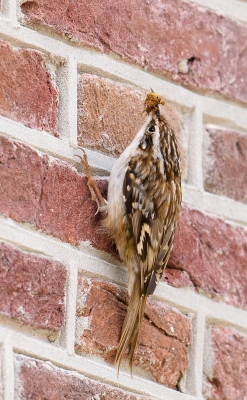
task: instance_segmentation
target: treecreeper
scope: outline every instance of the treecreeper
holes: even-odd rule
[[[109,235],[115,241],[120,257],[128,269],[128,290],[130,297],[129,303],[123,325],[115,359],[118,371],[123,357],[127,351],[131,375],[134,355],[136,347],[148,296],[153,294],[167,264],[172,249],[182,198],[181,184],[180,157],[175,133],[167,120],[160,112],[159,105],[165,105],[164,99],[152,91],[147,95],[144,105],[144,110],[147,114],[148,118],[133,140],[120,156],[116,162],[110,174],[107,201],[102,196],[93,177],[91,177],[85,151],[82,160],[83,167],[88,179],[88,184],[92,197],[98,204],[98,210],[104,213],[103,225]]]

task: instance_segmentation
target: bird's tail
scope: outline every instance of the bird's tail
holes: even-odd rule
[[[120,364],[123,356],[128,346],[129,346],[129,354],[128,352],[130,370],[132,376],[132,368],[133,358],[141,326],[146,304],[147,295],[141,294],[141,286],[140,279],[136,276],[131,295],[129,303],[123,325],[120,339],[115,359],[117,366],[118,374],[119,372]]]

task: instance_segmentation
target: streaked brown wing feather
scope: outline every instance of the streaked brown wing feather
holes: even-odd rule
[[[171,227],[166,227],[160,218],[157,218],[157,214],[154,205],[146,202],[145,195],[141,187],[141,183],[137,180],[132,170],[129,167],[126,172],[123,187],[123,192],[126,210],[129,219],[130,229],[132,229],[136,244],[137,252],[140,258],[141,289],[143,294],[152,294],[154,291],[157,284],[157,277],[162,275],[163,268],[166,264],[170,253],[169,248],[169,244],[172,233]]]

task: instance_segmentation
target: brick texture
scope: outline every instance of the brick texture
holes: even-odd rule
[[[78,138],[79,144],[98,150],[102,151],[110,155],[119,156],[131,141],[145,121],[145,114],[143,112],[144,107],[145,93],[134,89],[130,86],[114,82],[108,79],[88,74],[84,74],[80,76],[78,91]],[[128,119],[125,118],[128,114]]]
[[[45,64],[45,60],[43,54],[39,52],[27,49],[15,49],[5,42],[0,40],[0,57],[1,61],[0,66],[0,114],[4,116],[20,122],[29,127],[48,131],[57,136],[57,101],[58,95],[57,90],[52,81],[48,70]]]
[[[247,248],[247,232],[240,228],[235,228],[219,219],[205,215],[197,210],[184,206],[181,212],[178,227],[176,233],[174,247],[169,263],[170,267],[187,272],[196,289],[201,289],[215,298],[220,298],[230,304],[246,308],[247,306],[247,291],[246,270]]]
[[[205,398],[208,400],[247,400],[247,383],[247,337],[231,329],[214,326],[211,327],[212,343],[214,354],[214,361],[212,369],[212,372],[205,371]]]
[[[38,153],[26,145],[0,137],[0,174],[2,185],[0,189],[0,213],[19,222],[28,222],[45,233],[50,234],[74,245],[79,245],[81,241],[89,241],[94,247],[111,253],[116,256],[116,251],[105,235],[100,230],[100,216],[94,216],[96,206],[92,201],[86,183],[86,178],[66,163]],[[245,277],[245,272],[247,252],[247,234],[245,230],[233,227],[219,219],[209,216],[183,205],[176,235],[174,247],[164,279],[176,287],[187,286],[193,286],[197,289],[201,289],[211,296],[225,301],[236,306],[247,307],[247,283]],[[104,196],[106,196],[107,182],[103,180],[99,182]]]
[[[149,397],[136,395],[127,392],[111,386],[87,378],[77,373],[70,372],[57,367],[51,363],[21,356],[15,356],[15,372],[16,376],[15,393],[14,400],[21,400],[27,399],[38,400],[42,400],[46,399],[53,400],[125,400],[151,400]]]
[[[0,217],[4,228],[0,233],[0,399],[35,400],[150,400],[156,397],[171,399],[185,398],[211,400],[247,400],[247,332],[244,318],[247,313],[247,230],[242,219],[237,227],[230,210],[223,220],[220,205],[229,199],[242,209],[247,206],[247,134],[236,118],[247,109],[247,16],[241,13],[247,1],[230,0],[230,8],[236,6],[231,16],[221,0],[214,6],[195,0],[76,0],[21,0],[14,6],[15,0],[0,0],[0,120],[10,122],[0,127]],[[129,300],[125,285],[120,285],[119,258],[115,245],[101,227],[102,214],[95,214],[97,208],[91,197],[86,178],[77,160],[65,159],[58,151],[61,146],[67,154],[80,145],[111,158],[119,157],[148,118],[143,110],[146,92],[135,77],[139,73],[145,75],[154,82],[154,91],[166,96],[161,86],[169,81],[169,101],[161,110],[175,131],[181,156],[183,182],[195,185],[190,205],[182,205],[172,253],[162,279],[164,292],[169,291],[173,300],[167,304],[154,296],[148,299],[134,357],[133,380],[141,382],[136,389],[131,390],[127,351],[124,355],[118,378],[114,361]],[[20,226],[25,235],[34,235],[44,244],[47,239],[53,246],[54,258],[40,252],[40,243],[33,243],[33,249],[23,246],[23,235],[13,239],[5,236],[15,226]],[[78,253],[83,249],[94,258],[99,270],[91,273],[83,263],[77,268],[72,249]],[[57,261],[60,246],[69,249],[75,269],[71,276],[65,264]],[[209,193],[216,194],[219,206],[215,216],[206,212],[212,204]],[[108,180],[104,177],[95,177],[103,195],[107,196]],[[197,303],[185,308],[183,293],[188,304],[196,296],[202,304],[206,298],[207,307],[201,310]],[[188,169],[197,167],[203,179],[203,188],[199,188],[196,176]],[[93,366],[79,374],[81,360]],[[107,277],[101,268],[102,260],[109,261]],[[83,48],[95,56],[89,66]],[[113,381],[106,379],[108,369],[113,371]],[[61,124],[69,129],[59,138]],[[123,67],[121,80],[117,73],[118,64]],[[70,115],[68,120],[63,108],[67,106]],[[19,138],[22,129],[30,133]],[[47,133],[53,140],[44,143]],[[34,337],[38,348],[31,348]],[[70,97],[76,91],[77,95],[72,103]],[[77,123],[77,141],[73,135]],[[202,137],[202,146],[195,137]],[[190,102],[184,101],[186,91]],[[49,351],[49,361],[43,357]],[[216,104],[213,111],[210,99]],[[111,60],[106,69],[104,63]]]
[[[0,313],[14,319],[30,325],[36,328],[43,328],[55,331],[59,331],[64,323],[64,302],[66,278],[66,268],[60,263],[50,259],[21,251],[13,246],[0,242],[0,280],[1,284],[0,297]]]
[[[188,353],[187,346],[191,343],[192,337],[191,323],[188,319],[175,309],[155,301],[148,301],[137,347],[134,358],[134,365],[148,372],[155,380],[172,388],[175,388],[180,379],[184,374],[188,366]],[[98,355],[104,358],[106,362],[113,363],[127,306],[128,298],[124,290],[110,283],[96,281],[92,281],[79,277],[78,286],[77,317],[77,339],[75,348],[78,354],[85,354]]]
[[[146,92],[134,89],[133,87],[125,84],[114,82],[108,79],[89,74],[84,74],[80,76],[78,91],[78,141],[79,145],[89,147],[100,151],[112,156],[119,156],[130,143],[146,120],[144,109],[144,101],[146,97]],[[178,140],[182,163],[182,172],[186,167],[186,160],[187,156],[184,143],[185,139],[179,115],[174,108],[166,104],[162,109],[163,114],[171,124],[176,134]]]
[[[194,288],[194,286],[193,282],[190,278],[189,274],[185,271],[174,268],[173,268],[169,265],[168,265],[165,270],[163,274],[162,280],[173,286],[178,288],[181,287],[190,287]]]
[[[100,234],[98,228],[99,217],[94,216],[96,209],[95,203],[92,202],[86,182],[86,178],[66,163],[41,154],[27,146],[0,136],[0,175],[1,179],[0,196],[0,213],[19,222],[28,222],[44,232],[55,236],[64,241],[77,245],[82,241],[89,241],[98,248],[111,251],[111,247],[105,236]]]
[[[95,48],[107,53],[111,51],[119,55],[124,59],[156,72],[184,85],[201,90],[219,92],[225,96],[247,103],[247,80],[246,76],[247,60],[247,49],[245,45],[247,40],[247,27],[234,21],[182,0],[171,0],[164,2],[153,0],[144,4],[142,0],[106,1],[94,0],[89,2],[84,0],[72,3],[67,0],[62,3],[57,0],[53,3],[47,0],[23,1],[21,8],[25,16],[21,22],[30,26],[45,26],[84,45]],[[185,68],[179,68],[181,60],[185,60]]]
[[[207,191],[221,195],[227,196],[241,202],[247,203],[247,136],[237,132],[227,130],[215,129],[207,129],[209,137],[209,145],[204,162],[204,186]]]

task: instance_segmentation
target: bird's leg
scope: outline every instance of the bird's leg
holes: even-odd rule
[[[87,155],[84,149],[80,147],[80,148],[83,152],[83,158],[79,155],[74,155],[77,157],[81,160],[81,164],[88,181],[87,182],[88,188],[89,188],[92,200],[96,202],[97,204],[97,210],[95,214],[96,215],[97,215],[101,208],[106,205],[106,201],[103,197],[95,180],[91,175],[90,173],[90,169],[88,161]]]

